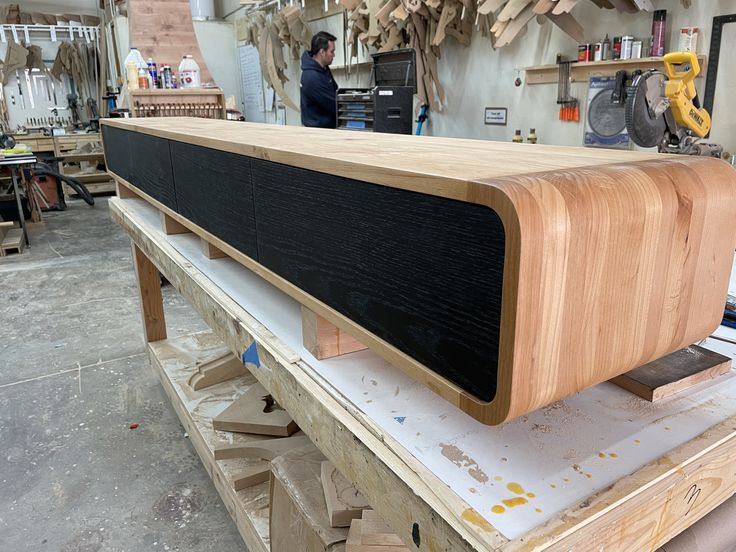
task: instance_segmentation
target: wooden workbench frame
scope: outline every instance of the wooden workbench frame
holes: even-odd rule
[[[127,191],[128,198],[110,200],[111,217],[129,234],[134,247],[147,340],[165,338],[165,327],[156,271],[160,271],[195,308],[222,341],[239,358],[255,341],[261,367],[247,366],[337,468],[355,483],[374,507],[413,550],[452,551],[592,550],[602,547],[608,550],[655,550],[736,493],[736,418],[731,418],[633,473],[518,539],[507,540],[434,475],[312,369],[174,248],[159,229],[139,220],[127,206],[133,192]]]

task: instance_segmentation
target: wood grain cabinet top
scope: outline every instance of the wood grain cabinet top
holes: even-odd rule
[[[102,121],[108,168],[119,181],[208,239],[218,247],[344,330],[481,422],[495,424],[526,413],[706,338],[721,320],[736,240],[732,225],[736,211],[736,171],[723,161],[709,158],[551,146],[351,132],[185,118]]]

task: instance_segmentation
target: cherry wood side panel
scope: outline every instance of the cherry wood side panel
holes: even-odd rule
[[[510,198],[520,226],[520,242],[508,244],[507,257],[519,259],[518,293],[513,297],[511,285],[504,289],[505,308],[513,309],[514,335],[512,348],[505,348],[502,334],[500,372],[511,366],[509,378],[499,382],[499,394],[509,396],[508,418],[523,414],[684,347],[709,335],[720,323],[736,242],[736,233],[729,231],[736,208],[736,174],[727,164],[704,158],[665,157],[661,160],[522,176],[494,181],[479,182],[471,199],[483,203],[494,203],[494,188]]]

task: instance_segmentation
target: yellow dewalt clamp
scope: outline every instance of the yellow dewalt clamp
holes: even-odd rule
[[[701,107],[694,81],[700,70],[697,56],[691,52],[674,52],[665,55],[663,60],[665,72],[651,70],[637,76],[627,90],[625,116],[627,130],[633,142],[642,147],[658,147],[659,152],[720,157],[722,150],[722,146],[701,141],[710,132],[711,120],[706,110]]]

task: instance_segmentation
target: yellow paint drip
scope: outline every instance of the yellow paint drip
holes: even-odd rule
[[[472,508],[467,508],[462,515],[462,519],[474,525],[487,532],[492,532],[493,528],[491,524],[476,511]]]
[[[598,454],[599,458],[604,459],[606,458],[606,454],[602,452],[601,452]]]
[[[513,497],[515,498],[506,499],[502,500],[503,504],[510,508],[520,506],[528,503],[528,499],[521,497]]]
[[[614,458],[618,458],[618,454],[614,453],[610,453],[609,457],[616,459]]]
[[[551,488],[556,489],[557,487],[558,486],[554,484],[550,484],[550,486]]]
[[[497,475],[497,476],[494,477],[494,480],[497,481],[502,481],[503,479],[502,477]]]
[[[520,484],[513,482],[507,484],[507,489],[512,492],[516,494],[521,495],[525,493],[524,489],[523,488]]]
[[[633,441],[637,444],[639,444],[642,442],[638,439],[636,439]]]
[[[536,497],[535,493],[530,492],[525,495],[529,498],[536,498]]]
[[[535,508],[535,512],[540,513],[542,513],[542,509],[538,508]]]
[[[497,514],[503,514],[506,510],[507,509],[503,506],[499,505],[494,505],[491,509],[492,513]]]

